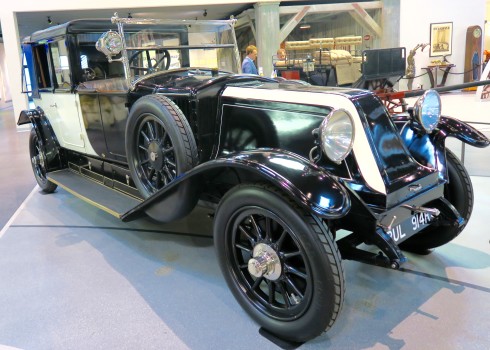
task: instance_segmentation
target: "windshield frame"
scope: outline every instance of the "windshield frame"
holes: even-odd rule
[[[230,31],[229,43],[225,44],[217,43],[202,43],[195,45],[172,45],[168,46],[164,45],[134,46],[129,46],[125,39],[122,42],[121,58],[114,59],[111,55],[107,55],[108,62],[121,62],[124,67],[124,74],[129,86],[133,88],[135,83],[141,79],[135,79],[131,73],[128,51],[135,50],[156,50],[160,49],[173,50],[211,49],[220,49],[227,48],[232,49],[232,62],[238,74],[240,67],[240,60],[234,25],[235,27],[236,19],[224,20],[174,20],[154,19],[132,18],[121,18],[116,14],[111,18],[111,22],[117,25],[118,31],[121,38],[125,38],[125,28],[132,25],[165,26],[171,27],[175,25],[175,32],[179,33],[179,28],[211,28],[214,32],[219,33]],[[197,33],[194,29],[193,32]]]

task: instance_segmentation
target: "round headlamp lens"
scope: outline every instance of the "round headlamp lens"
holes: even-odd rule
[[[352,149],[354,138],[354,124],[351,115],[345,110],[339,109],[331,112],[322,122],[320,128],[320,133],[321,147],[325,155],[331,160],[338,163],[345,159]]]
[[[123,47],[123,42],[121,36],[117,33],[112,31],[108,31],[101,35],[96,44],[97,50],[103,53],[107,56],[114,56],[120,53]]]
[[[426,132],[429,133],[433,131],[437,126],[439,122],[441,113],[441,100],[439,95],[437,91],[433,90],[427,90],[424,94],[416,103],[414,107],[414,114],[417,120]]]

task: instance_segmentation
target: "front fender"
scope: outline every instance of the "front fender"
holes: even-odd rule
[[[300,205],[324,218],[339,218],[347,214],[351,205],[349,193],[334,177],[322,168],[312,163],[308,160],[293,153],[274,149],[259,149],[238,154],[221,159],[223,165],[249,169],[279,187]]]
[[[127,221],[136,218],[141,211],[145,211],[148,215],[157,220],[168,221],[183,217],[191,211],[196,198],[203,190],[203,180],[206,174],[210,174],[221,169],[234,169],[245,174],[250,173],[277,186],[302,207],[317,214],[321,217],[331,219],[343,217],[347,214],[351,206],[349,193],[337,180],[326,171],[316,165],[311,163],[306,159],[289,152],[273,149],[261,149],[237,153],[209,161],[198,166],[184,174],[160,191],[150,197],[135,208],[123,215],[122,220]],[[186,182],[188,188],[193,188],[198,192],[193,195],[185,197],[172,195]],[[178,210],[177,215],[167,216],[169,209],[173,211]]]
[[[409,116],[397,116],[395,122],[401,131],[400,134],[403,141],[416,161],[423,165],[434,168],[439,170],[441,178],[447,179],[447,174],[445,152],[445,141],[447,137],[454,137],[467,144],[480,148],[487,147],[490,143],[489,139],[479,131],[470,125],[457,119],[445,116],[441,116],[440,122],[437,128],[430,134],[419,134],[413,131],[407,124],[409,121]]]
[[[450,136],[454,137],[467,144],[471,145],[475,147],[482,148],[489,146],[490,142],[488,138],[479,131],[470,125],[457,119],[445,116],[441,116],[441,119],[438,127],[439,133],[444,132],[444,137]]]

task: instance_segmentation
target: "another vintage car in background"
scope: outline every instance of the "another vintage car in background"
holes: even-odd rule
[[[309,86],[239,73],[240,61],[234,31],[234,21],[170,21],[114,17],[110,20],[76,20],[34,33],[22,43],[28,72],[23,76],[36,107],[22,112],[17,124],[31,123],[30,154],[35,177],[44,192],[54,192],[58,185],[127,222],[144,215],[165,223],[187,216],[197,205],[206,205],[214,211],[214,240],[219,263],[231,291],[246,312],[267,331],[282,339],[299,342],[311,339],[332,326],[340,313],[344,298],[344,272],[341,259],[351,259],[398,268],[406,259],[401,250],[423,252],[451,241],[463,230],[472,212],[473,192],[469,176],[460,160],[445,147],[445,137],[455,137],[475,147],[488,147],[489,141],[475,129],[453,118],[442,116],[438,92],[430,90],[408,112],[392,116],[377,96],[366,90]],[[359,249],[363,242],[377,247],[380,253]]]

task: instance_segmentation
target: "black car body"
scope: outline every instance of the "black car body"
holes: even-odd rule
[[[32,86],[31,91],[36,108],[21,112],[18,124],[33,123],[30,142],[31,158],[36,178],[43,191],[54,192],[57,184],[127,222],[145,214],[164,223],[186,216],[197,205],[206,205],[214,210],[214,237],[219,260],[229,287],[244,309],[266,330],[288,340],[305,341],[331,327],[341,310],[344,293],[342,259],[352,259],[398,268],[406,259],[401,250],[423,251],[445,244],[458,235],[471,215],[473,193],[469,176],[458,158],[445,148],[445,137],[453,136],[473,146],[484,147],[490,142],[474,128],[449,117],[440,117],[440,98],[431,90],[409,112],[392,116],[377,96],[367,90],[319,87],[237,73],[240,65],[232,21],[163,21],[114,18],[110,20],[78,20],[35,33],[22,44],[29,72],[23,76]],[[361,243],[374,244],[383,252],[378,255],[358,248]],[[201,60],[209,66],[196,66]]]

